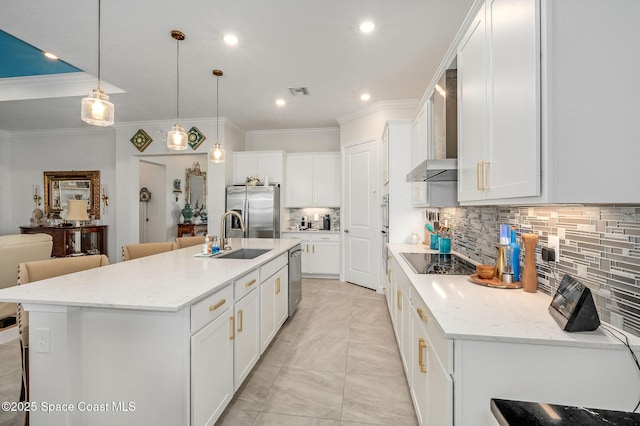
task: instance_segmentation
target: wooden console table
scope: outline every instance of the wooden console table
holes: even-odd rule
[[[20,230],[22,234],[28,234],[43,233],[51,235],[53,239],[52,257],[64,257],[69,256],[74,253],[74,249],[73,242],[76,231],[80,230],[81,238],[81,252],[84,254],[103,254],[108,255],[107,250],[107,245],[108,225],[92,225],[88,226],[75,227],[45,226],[20,226]]]
[[[178,228],[177,237],[181,237],[185,235],[190,235],[194,236],[199,235],[206,235],[208,227],[207,223],[196,224],[192,223],[179,223]]]

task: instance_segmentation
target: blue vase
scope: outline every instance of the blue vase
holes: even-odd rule
[[[185,203],[185,207],[183,208],[181,212],[184,219],[184,222],[191,222],[191,220],[193,216],[193,211],[189,203]]]
[[[512,255],[511,256],[512,267],[511,268],[514,276],[513,280],[516,282],[520,282],[520,248],[516,240],[517,238],[515,229],[511,229],[511,239],[510,243],[511,251]]]

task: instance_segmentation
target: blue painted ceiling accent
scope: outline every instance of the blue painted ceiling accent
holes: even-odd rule
[[[1,30],[0,31],[0,67],[0,78],[25,77],[30,76],[80,72],[84,71],[61,60],[52,60],[45,57],[42,50],[35,47]]]

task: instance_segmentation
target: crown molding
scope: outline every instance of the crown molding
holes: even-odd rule
[[[304,134],[327,133],[339,133],[339,127],[327,127],[325,128],[314,128],[292,129],[285,129],[263,130],[255,130],[244,132],[248,135],[255,135],[278,134]]]
[[[379,111],[397,109],[416,108],[418,104],[418,99],[405,99],[407,100],[381,101],[377,102],[368,107],[362,109],[342,116],[336,119],[340,125],[345,123],[371,114]]]
[[[45,130],[13,131],[5,133],[11,137],[29,137],[38,136],[45,137],[49,136],[80,135],[112,134],[115,133],[115,129],[108,127],[102,127],[90,126],[92,127],[80,128],[61,129]]]

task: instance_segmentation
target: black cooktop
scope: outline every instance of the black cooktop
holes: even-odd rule
[[[426,253],[400,253],[407,261],[414,271],[418,274],[438,274],[461,275],[470,275],[475,273],[475,266],[467,261],[454,254]]]

